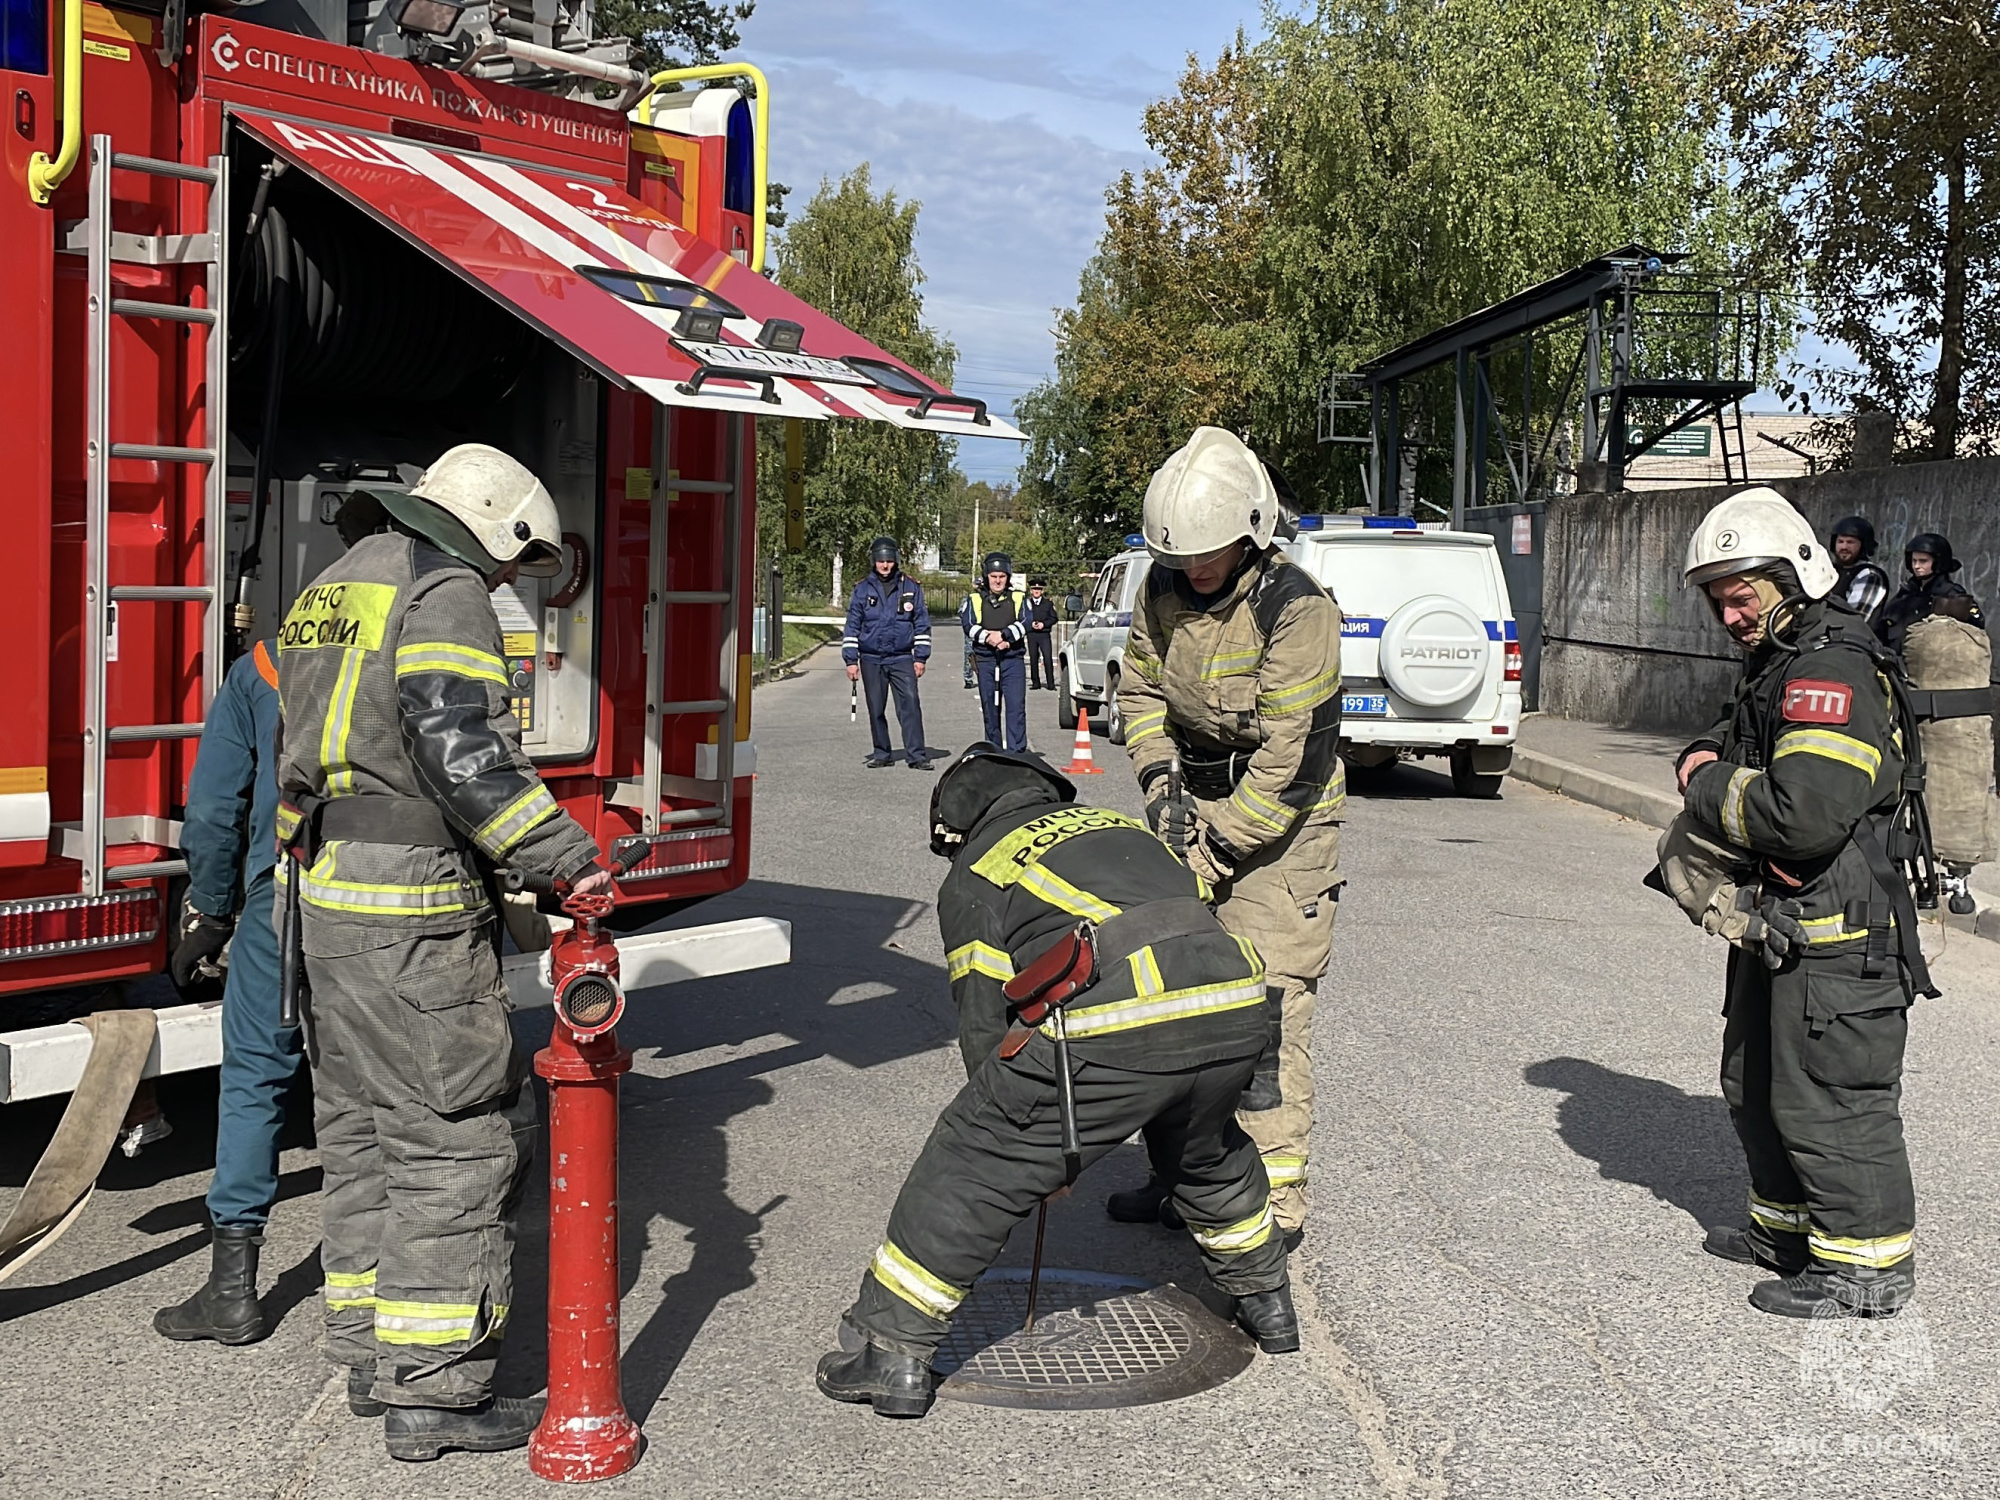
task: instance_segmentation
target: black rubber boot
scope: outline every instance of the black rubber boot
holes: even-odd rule
[[[211,1271],[207,1282],[187,1302],[157,1311],[153,1325],[161,1335],[179,1341],[213,1340],[228,1345],[243,1345],[263,1338],[267,1331],[256,1288],[262,1231],[251,1227],[221,1226],[213,1230]]]
[[[1288,1283],[1273,1290],[1246,1295],[1237,1299],[1235,1321],[1254,1338],[1263,1352],[1273,1354],[1297,1351],[1300,1347],[1300,1330]]]
[[[1713,1256],[1739,1264],[1760,1266],[1777,1272],[1782,1276],[1794,1275],[1806,1268],[1809,1259],[1801,1246],[1796,1255],[1768,1254],[1753,1240],[1749,1229],[1717,1226],[1708,1230],[1702,1248]]]
[[[412,1462],[434,1461],[446,1451],[487,1452],[511,1451],[527,1445],[546,1405],[545,1398],[492,1397],[475,1407],[459,1408],[388,1406],[385,1417],[385,1445],[391,1458]]]
[[[1914,1256],[1885,1269],[1843,1267],[1836,1271],[1815,1263],[1797,1274],[1758,1284],[1748,1296],[1751,1306],[1774,1315],[1803,1319],[1819,1316],[1894,1317],[1914,1295],[1915,1279]]]
[[[1112,1193],[1105,1202],[1106,1212],[1112,1220],[1123,1223],[1148,1223],[1163,1222],[1162,1209],[1171,1211],[1170,1188],[1156,1178],[1149,1178],[1144,1187]],[[1172,1227],[1178,1227],[1178,1216],[1176,1212],[1176,1223]]]
[[[372,1388],[375,1377],[374,1367],[361,1368],[350,1367],[347,1376],[347,1400],[352,1415],[364,1418],[376,1418],[385,1415],[386,1404],[373,1397]]]
[[[824,1355],[817,1366],[816,1381],[821,1393],[835,1400],[852,1403],[869,1402],[878,1415],[901,1418],[922,1418],[934,1401],[932,1372],[919,1358],[882,1349],[871,1343],[856,1353],[838,1351]]]

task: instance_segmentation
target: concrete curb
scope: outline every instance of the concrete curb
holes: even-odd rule
[[[820,650],[835,643],[831,641],[823,641],[810,646],[793,657],[779,663],[774,668],[768,665],[753,675],[752,689],[790,676],[793,668]]]
[[[1656,828],[1666,829],[1683,808],[1681,800],[1668,794],[1521,747],[1517,743],[1509,774],[1546,790]],[[2000,942],[2000,903],[1993,902],[1981,888],[1973,890],[1979,909],[1969,918],[1943,915],[1929,919],[1945,921],[1952,929]]]
[[[1681,801],[1668,794],[1527,749],[1517,744],[1508,773],[1542,788],[1664,830],[1681,811]]]

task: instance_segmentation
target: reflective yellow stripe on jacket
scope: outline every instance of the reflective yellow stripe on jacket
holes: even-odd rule
[[[475,832],[474,840],[486,854],[496,859],[506,855],[533,829],[559,812],[557,805],[545,786],[539,781]]]
[[[333,841],[325,847],[301,883],[301,895],[308,904],[325,909],[379,915],[435,916],[471,910],[484,905],[484,897],[474,888],[455,882],[424,884],[366,883],[339,879],[337,865],[341,841]]]
[[[1078,1039],[1134,1029],[1146,1025],[1264,1004],[1266,999],[1266,985],[1261,971],[1254,979],[1229,981],[1086,1007],[1071,1006],[1063,1011],[1068,1038]],[[1055,1034],[1052,1021],[1044,1021],[1040,1029],[1052,1039]]]
[[[1003,950],[981,941],[973,941],[952,950],[947,954],[948,978],[954,982],[973,973],[979,973],[1004,983],[1014,977],[1015,971],[1010,955]]]
[[[418,673],[438,672],[496,684],[504,688],[509,685],[505,665],[500,658],[478,648],[452,642],[416,642],[399,646],[396,658],[396,676],[401,677]]]
[[[1856,769],[1873,779],[1880,770],[1882,757],[1879,749],[1858,738],[1826,729],[1792,729],[1778,737],[1772,761],[1798,754],[1812,754]]]
[[[353,771],[347,760],[348,740],[352,729],[354,700],[366,653],[361,647],[352,647],[343,652],[341,665],[322,725],[320,758],[325,778],[326,793],[330,798],[355,791]]]

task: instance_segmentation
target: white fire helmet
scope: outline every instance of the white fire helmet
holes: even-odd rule
[[[518,563],[523,575],[549,577],[561,571],[561,527],[553,499],[535,475],[513,458],[493,447],[477,443],[457,445],[439,457],[408,494],[431,504],[464,527],[473,542],[498,564]],[[429,534],[420,521],[406,515],[401,518]]]
[[[1839,574],[1807,521],[1780,493],[1766,486],[1739,491],[1709,510],[1690,539],[1685,556],[1684,586],[1704,586],[1717,580],[1782,565],[1790,570],[1804,595],[1822,600],[1835,588]]]
[[[1244,538],[1259,550],[1269,545],[1278,518],[1279,498],[1269,474],[1256,453],[1232,433],[1204,425],[1154,473],[1144,496],[1142,530],[1148,548],[1157,562],[1171,568],[1184,567],[1190,559],[1215,553]]]

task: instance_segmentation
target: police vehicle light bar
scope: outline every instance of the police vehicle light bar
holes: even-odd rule
[[[1135,549],[1145,547],[1145,539],[1142,533],[1134,533],[1126,536],[1123,542],[1127,548]]]
[[[1397,516],[1369,516],[1363,518],[1362,525],[1367,529],[1418,530],[1418,524],[1413,518]]]

